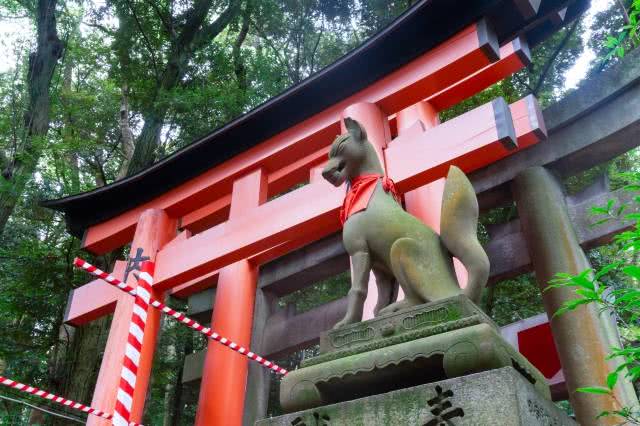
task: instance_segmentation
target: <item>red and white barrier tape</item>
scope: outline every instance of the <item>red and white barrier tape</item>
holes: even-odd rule
[[[161,302],[151,298],[149,304],[167,314],[176,320],[188,326],[215,341],[224,345],[258,363],[264,367],[270,369],[279,374],[286,375],[288,371],[272,362],[265,359],[219,334],[191,319],[182,313],[174,310],[168,307]],[[74,261],[74,266],[81,268],[130,294],[136,296],[136,290],[120,281],[120,280],[90,264],[82,259],[76,258]]]
[[[0,375],[0,384],[27,393],[52,401],[61,405],[99,417],[110,420],[114,417],[113,415],[93,408],[77,402],[55,395],[35,387],[23,384],[4,377]],[[137,423],[130,422],[124,424],[130,426],[143,426]]]
[[[115,409],[113,420],[113,425],[118,426],[127,426],[130,421],[134,390],[136,383],[141,351],[143,342],[148,310],[151,296],[151,286],[153,282],[154,263],[147,261],[142,263],[140,274],[137,276],[138,282],[135,299],[124,356]]]

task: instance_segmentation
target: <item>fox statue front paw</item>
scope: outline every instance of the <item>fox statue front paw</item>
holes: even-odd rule
[[[334,325],[332,329],[337,329],[348,325],[354,323],[358,322],[358,320],[345,317]]]

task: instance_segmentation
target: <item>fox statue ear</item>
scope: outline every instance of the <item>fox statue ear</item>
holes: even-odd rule
[[[360,123],[350,117],[346,117],[344,120],[345,126],[354,139],[358,141],[364,141],[367,137],[365,129],[361,125]]]

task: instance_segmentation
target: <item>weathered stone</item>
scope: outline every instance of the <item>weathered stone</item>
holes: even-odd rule
[[[592,266],[580,245],[564,200],[563,188],[554,174],[542,167],[533,167],[519,174],[513,184],[513,190],[523,231],[540,288],[545,309],[551,319],[550,323],[568,388],[570,400],[580,424],[585,426],[618,425],[620,420],[614,417],[596,418],[603,411],[615,411],[617,406],[637,407],[638,403],[634,388],[628,380],[620,380],[613,390],[613,397],[577,392],[577,388],[602,385],[607,382],[607,375],[619,366],[620,359],[606,360],[611,347],[621,346],[615,323],[607,313],[602,311],[594,304],[585,305],[559,316],[554,315],[565,303],[578,297],[572,287],[549,288],[548,283],[559,273],[578,274]]]
[[[498,327],[464,296],[456,296],[449,299],[422,305],[407,311],[378,318],[333,331],[323,338],[323,352],[319,357],[304,361],[303,368],[291,372],[282,379],[280,390],[281,406],[286,411],[296,411],[373,395],[477,372],[511,366],[534,385],[542,396],[549,398],[549,389],[542,374],[500,336]]]
[[[456,166],[450,165],[443,192],[439,234],[402,208],[399,196],[392,181],[388,179],[377,150],[369,140],[365,129],[358,121],[346,116],[343,121],[348,133],[337,136],[330,149],[328,161],[321,174],[328,182],[337,187],[347,182],[349,187],[340,213],[340,219],[343,225],[343,242],[350,257],[351,269],[351,288],[347,296],[348,302],[346,315],[333,327],[338,328],[361,321],[371,272],[375,275],[378,292],[377,303],[373,310],[375,315],[396,312],[430,301],[440,300],[463,293],[477,304],[489,275],[489,259],[477,238],[478,206],[475,191],[465,174]],[[498,127],[498,140],[510,149],[516,138],[509,107],[503,99],[493,100],[492,105]],[[363,103],[349,108],[349,114],[355,113],[368,121],[367,126],[376,128],[388,126],[382,112],[376,104]],[[452,256],[456,257],[467,270],[467,281],[464,289],[459,286],[453,267]],[[405,298],[394,303],[397,285],[404,291]]]
[[[350,355],[373,349],[370,344],[377,341],[375,349],[413,339],[401,338],[405,335],[409,335],[414,338],[428,335],[437,334],[457,328],[454,324],[465,318],[470,318],[474,321],[466,325],[473,325],[480,322],[484,322],[498,328],[489,317],[465,296],[459,295],[398,312],[382,316],[363,322],[353,324],[321,334],[320,341],[320,356],[312,359],[314,365],[323,359],[322,355],[334,352],[344,352]],[[430,333],[414,337],[416,332],[422,329],[429,329]],[[448,325],[454,328],[443,328]]]
[[[578,424],[543,396],[513,368],[508,367],[386,393],[258,421],[255,426],[327,426],[338,425],[361,426],[438,426],[442,425],[469,426],[572,426]]]

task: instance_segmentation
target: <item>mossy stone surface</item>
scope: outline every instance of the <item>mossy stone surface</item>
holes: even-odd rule
[[[255,426],[336,426],[340,425],[359,426],[438,426],[443,425],[454,426],[574,426],[578,424],[542,395],[512,367],[506,367],[414,387],[293,413],[274,418],[258,421]]]
[[[494,323],[464,296],[457,296],[449,299],[419,306],[402,312],[346,327],[330,332],[323,338],[325,343],[323,353],[319,356],[303,363],[303,367],[290,373],[282,379],[280,389],[280,400],[282,408],[287,412],[298,411],[401,389],[441,380],[508,366],[514,367],[520,375],[536,387],[541,396],[549,398],[549,391],[546,381],[540,372],[503,339]]]
[[[367,351],[372,345],[378,348],[395,344],[405,340],[400,336],[409,335],[425,335],[424,330],[431,330],[428,334],[438,334],[457,328],[453,323],[463,319],[473,317],[475,322],[483,322],[498,328],[488,316],[464,295],[460,295],[428,303],[394,313],[328,331],[320,336],[320,359],[325,355],[332,353],[352,354]],[[307,360],[305,365],[311,365],[319,362]]]

